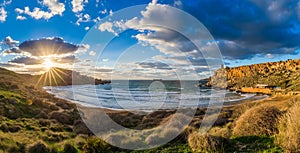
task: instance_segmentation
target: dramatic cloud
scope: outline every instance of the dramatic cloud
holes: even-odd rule
[[[1,7],[0,10],[0,22],[2,22],[6,21],[7,15],[7,11],[3,8],[5,7]]]
[[[4,45],[11,47],[16,46],[19,42],[20,41],[14,40],[9,36],[7,36],[1,43]]]
[[[11,68],[20,68],[23,66],[19,65],[18,65],[10,63],[1,63],[0,61],[0,67]]]
[[[227,0],[214,0],[192,1],[186,0],[183,4],[183,9],[192,14],[207,27],[217,41],[220,41],[220,49],[223,55],[230,59],[250,59],[258,54],[294,54],[296,50],[300,47],[299,40],[300,42],[300,26],[299,19],[297,16],[298,1],[294,0],[289,1],[281,0],[268,0],[264,1],[256,0],[249,1]]]
[[[154,69],[168,70],[172,70],[172,67],[171,67],[167,64],[160,62],[140,62],[142,63],[138,63],[139,68],[144,69],[146,68],[147,70],[147,68]]]
[[[2,53],[6,54],[10,54],[12,53],[16,54],[20,53],[29,54],[32,56],[49,56],[53,55],[62,56],[66,55],[73,54],[82,48],[84,48],[87,46],[82,46],[76,45],[69,43],[65,42],[62,38],[55,37],[53,38],[46,38],[35,40],[30,40],[23,42],[20,44],[19,44],[18,48],[14,48],[7,50]]]
[[[28,65],[33,65],[42,64],[46,61],[43,60],[29,57],[17,57],[9,61],[9,63],[21,64]]]
[[[80,59],[74,56],[75,55],[71,55],[69,56],[58,58],[52,59],[53,62],[63,64],[73,64],[75,62],[80,62]]]

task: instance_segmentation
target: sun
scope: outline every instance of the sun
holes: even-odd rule
[[[45,68],[48,70],[50,70],[54,65],[54,64],[50,59],[46,59],[44,63]]]

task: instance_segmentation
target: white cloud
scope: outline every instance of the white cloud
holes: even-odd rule
[[[99,12],[102,14],[106,14],[107,13],[107,9],[105,9]]]
[[[47,20],[54,16],[52,13],[44,11],[39,8],[35,7],[32,12],[31,10],[30,12],[30,8],[28,6],[24,8],[24,14],[26,14],[30,16],[35,19],[39,20],[40,19],[45,19]]]
[[[7,17],[7,11],[5,11],[4,7],[1,7],[0,10],[0,22],[5,22]]]
[[[43,0],[43,4],[46,6],[48,6],[48,8],[51,12],[54,16],[55,15],[59,14],[61,16],[62,14],[65,10],[65,5],[63,3],[59,3],[59,1],[57,0]]]
[[[4,6],[8,5],[12,3],[12,0],[4,0],[3,3],[0,4],[0,6]]]
[[[48,11],[41,10],[40,8],[36,7],[31,11],[29,7],[27,5],[23,10],[19,8],[16,8],[15,11],[16,13],[21,14],[25,14],[30,16],[35,19],[45,19],[47,20],[51,18],[56,15],[58,15],[62,16],[62,15],[65,10],[65,5],[57,0],[44,0],[40,3],[43,5],[48,7]]]
[[[109,12],[110,17],[111,16],[113,15],[113,11],[111,9]]]
[[[152,0],[152,4],[154,5],[158,3],[156,2],[159,0]]]
[[[15,18],[18,20],[26,20],[27,18],[23,16],[19,15]]]
[[[77,51],[76,50],[75,54],[85,53],[90,49],[90,45],[86,44],[81,44]]]
[[[21,8],[17,8],[16,7],[15,12],[19,14],[24,13],[24,10],[20,9]]]
[[[108,23],[107,21],[103,23],[98,26],[98,29],[102,32],[107,31],[115,34],[115,31],[113,29],[113,23],[109,22]]]
[[[78,18],[78,19],[75,24],[79,26],[81,24],[79,23],[86,22],[90,22],[91,20],[91,18],[89,14],[85,14],[81,13],[76,15]]]
[[[85,29],[86,31],[90,29],[91,28],[87,26],[86,28],[85,26]]]
[[[84,1],[82,0],[72,0],[71,5],[72,3],[72,10],[74,13],[78,13],[82,11],[83,11],[84,7]]]
[[[100,17],[96,17],[98,18],[93,19],[93,22],[98,22],[102,19]]]
[[[9,36],[7,36],[1,43],[4,45],[6,45],[10,47],[12,47],[18,44],[20,42],[16,40],[14,40]]]
[[[90,50],[89,55],[94,56],[96,55],[96,52],[95,51],[91,51]]]
[[[103,61],[101,62],[108,62],[110,60],[106,58],[101,60]]]
[[[274,59],[272,58],[276,57],[272,54],[266,54],[266,56],[265,57],[270,59]]]
[[[177,7],[181,7],[182,5],[182,4],[181,0],[175,0],[174,2],[174,6]]]

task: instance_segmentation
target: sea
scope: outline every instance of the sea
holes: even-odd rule
[[[146,111],[167,109],[190,108],[203,108],[217,102],[218,104],[234,102],[253,97],[256,94],[241,94],[227,90],[215,89],[203,86],[199,86],[199,81],[192,81],[188,80],[184,81],[170,80],[166,81],[162,80],[114,80],[111,84],[97,85],[81,85],[59,86],[52,86],[44,87],[45,90],[59,98],[62,98],[83,106],[122,110],[144,110]]]

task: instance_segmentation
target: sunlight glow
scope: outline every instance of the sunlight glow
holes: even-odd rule
[[[49,70],[54,66],[54,64],[50,59],[46,59],[44,64],[46,69]]]

